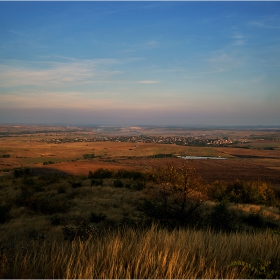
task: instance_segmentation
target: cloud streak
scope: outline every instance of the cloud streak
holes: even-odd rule
[[[82,61],[60,62],[34,62],[32,65],[19,63],[17,66],[11,65],[0,64],[0,87],[8,88],[9,87],[32,86],[53,86],[72,85],[77,84],[79,85],[100,82],[98,83],[103,83],[111,77],[122,72],[117,70],[113,70],[108,67],[119,63],[115,60],[109,60],[105,59],[103,60],[88,60]]]
[[[157,80],[141,80],[143,81],[139,81],[135,83],[142,84],[156,84],[161,82]]]

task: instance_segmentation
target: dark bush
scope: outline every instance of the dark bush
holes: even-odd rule
[[[259,213],[250,213],[252,214],[247,215],[249,216],[243,217],[243,221],[247,224],[254,227],[260,228],[264,226],[264,221],[260,215]]]
[[[55,162],[51,161],[47,161],[43,162],[43,165],[55,164]]]
[[[44,184],[47,185],[53,184],[58,182],[62,179],[66,179],[66,175],[58,174],[49,174],[47,175],[42,175],[38,177],[38,180],[39,182]]]
[[[83,154],[83,158],[86,159],[96,158],[94,157],[96,156],[92,153],[90,154]]]
[[[67,212],[70,206],[69,202],[65,199],[60,198],[62,197],[43,196],[39,194],[35,194],[33,190],[29,188],[25,187],[21,187],[21,192],[16,198],[16,204],[20,206],[24,206],[27,207],[35,212],[38,212],[43,214],[50,215],[57,213],[63,213]]]
[[[60,225],[62,221],[61,217],[56,214],[50,217],[51,224],[55,226]]]
[[[92,223],[98,223],[104,221],[106,219],[106,215],[102,213],[96,214],[92,212],[91,212],[89,221]]]
[[[35,181],[33,177],[24,177],[22,180],[23,185],[28,186],[34,186],[35,185]]]
[[[9,205],[0,205],[0,224],[3,224],[10,220],[10,214],[11,206]]]
[[[102,186],[103,184],[103,180],[101,179],[92,179],[91,182],[91,186]]]
[[[44,233],[40,232],[39,231],[35,229],[31,229],[28,233],[28,235],[27,233],[28,238],[35,240],[45,241],[47,238],[47,237]]]
[[[78,239],[82,240],[86,240],[96,233],[97,232],[95,227],[91,225],[84,222],[82,224],[76,227],[70,227],[64,226],[62,230],[63,230],[63,235],[65,240],[74,241],[72,240]]]
[[[114,172],[111,170],[100,168],[98,169],[94,172],[90,171],[89,172],[88,178],[91,179],[102,179],[111,178],[113,176]]]
[[[234,230],[235,225],[234,216],[228,208],[228,206],[226,203],[222,202],[223,203],[218,203],[213,209],[210,215],[209,214],[209,219],[210,227],[217,231],[223,231],[228,232]]]
[[[65,213],[69,210],[70,206],[69,202],[65,199],[61,199],[60,197],[53,198],[55,197],[39,197],[35,199],[33,204],[31,208],[32,210],[41,212],[43,214],[47,215],[51,215],[57,213]]]
[[[117,179],[113,181],[113,186],[117,188],[123,188],[124,186],[123,182],[121,180]]]
[[[10,154],[2,154],[0,157],[1,158],[10,158]]]
[[[77,188],[82,187],[82,183],[80,182],[72,182],[72,186],[73,188]]]
[[[15,178],[18,178],[26,176],[31,176],[32,174],[32,172],[30,168],[26,167],[24,168],[18,168],[14,169],[13,174]]]
[[[66,191],[65,187],[61,186],[57,189],[57,193],[59,194],[66,193]]]
[[[137,191],[140,191],[144,189],[145,187],[145,183],[139,182],[137,182],[137,183],[133,185],[133,189]]]

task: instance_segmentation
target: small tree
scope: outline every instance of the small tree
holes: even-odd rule
[[[157,185],[155,191],[158,201],[157,201],[166,213],[174,213],[170,216],[176,216],[176,220],[181,218],[184,219],[196,210],[206,198],[202,189],[202,185],[200,179],[192,162],[185,162],[177,167],[173,164],[165,166],[155,171],[154,172],[154,178]]]

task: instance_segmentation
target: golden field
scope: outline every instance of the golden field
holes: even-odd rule
[[[231,267],[230,263],[237,260],[253,263],[259,259],[270,261],[275,267],[280,251],[279,235],[272,233],[280,229],[279,193],[280,181],[280,143],[275,132],[272,140],[263,140],[259,137],[270,137],[271,132],[256,132],[259,138],[249,140],[250,147],[243,148],[252,131],[193,131],[149,129],[100,131],[76,128],[70,131],[63,127],[3,126],[0,130],[0,186],[0,260],[0,278],[94,278],[98,279],[129,278],[212,278],[244,278],[249,270]],[[88,139],[92,137],[138,134],[140,130],[145,135],[208,135],[236,137],[239,141],[238,147],[229,147],[214,146],[204,147],[154,143],[107,141],[78,141],[63,143],[56,142],[51,139]],[[194,196],[187,201],[184,221],[172,214],[179,197],[164,193],[166,185],[161,179],[162,173],[157,173],[158,182],[147,178],[141,179],[142,174],[155,174],[167,165],[179,170],[184,163],[195,168],[199,189],[195,189]],[[225,206],[208,191],[213,189],[216,196],[220,195],[217,186],[225,189],[233,184],[250,192],[258,191],[266,195],[264,203],[244,203],[236,196],[240,201],[227,201]],[[224,160],[213,159],[185,160],[175,156],[199,156],[228,157]],[[93,177],[99,169],[111,173],[106,177]],[[16,174],[15,170],[32,170],[32,174]],[[275,190],[275,199],[270,201],[271,189]],[[192,213],[193,202],[201,199]],[[172,157],[153,157],[157,155],[171,155]],[[164,212],[168,205],[170,212]]]

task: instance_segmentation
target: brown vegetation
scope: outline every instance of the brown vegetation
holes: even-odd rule
[[[0,140],[0,154],[11,155],[0,158],[0,197],[2,202],[0,206],[0,277],[5,278],[238,278],[244,275],[240,269],[228,266],[232,261],[241,260],[250,263],[261,257],[273,263],[279,256],[279,237],[271,235],[271,230],[280,229],[279,195],[275,190],[280,186],[279,168],[280,164],[278,142],[269,143],[269,147],[273,144],[276,150],[264,149],[259,142],[250,143],[256,148],[249,149],[224,147],[194,147],[149,143],[93,142],[78,142],[51,144],[35,141],[44,138],[51,138],[50,133],[18,134],[13,129],[13,137],[3,136]],[[229,155],[228,160],[186,160],[176,157],[180,155],[220,156]],[[77,131],[72,136],[89,134],[84,131]],[[245,132],[240,132],[240,137],[249,137]],[[64,135],[70,132],[62,132],[60,127],[60,134]]]

